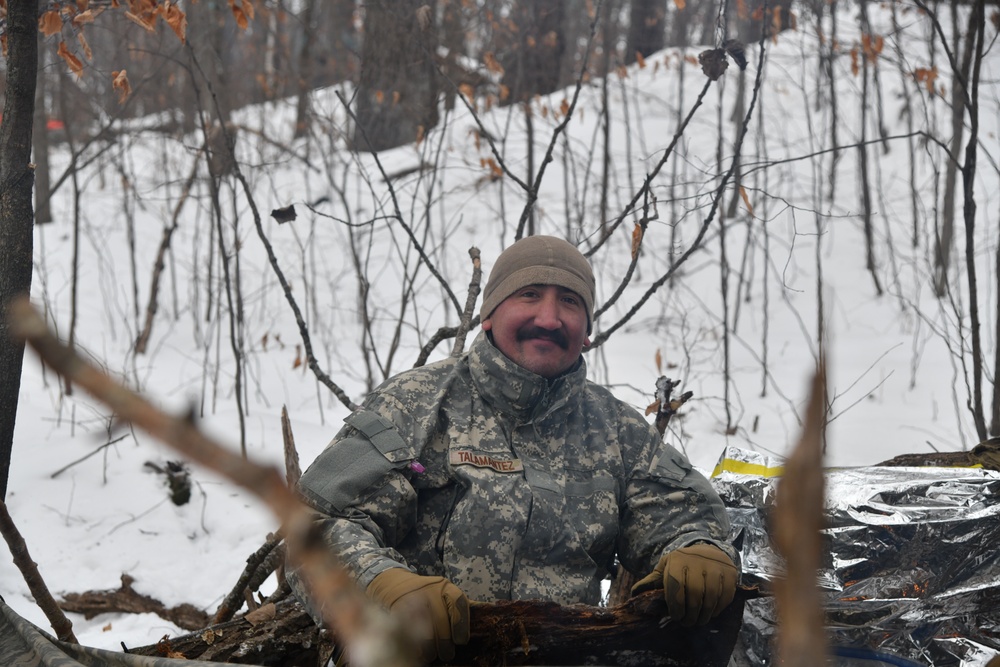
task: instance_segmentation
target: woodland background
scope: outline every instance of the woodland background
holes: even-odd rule
[[[558,234],[581,246],[598,273],[598,316],[588,360],[590,375],[642,411],[662,374],[694,393],[666,436],[708,472],[728,444],[782,456],[800,428],[807,377],[828,356],[825,457],[829,465],[870,465],[900,453],[963,450],[1000,433],[1000,289],[997,7],[984,2],[856,2],[449,0],[155,3],[133,2],[22,2],[6,4],[4,104],[0,135],[0,303],[27,291],[60,337],[109,372],[253,458],[282,465],[280,411],[288,408],[304,467],[330,439],[346,412],[383,378],[460,350],[477,329],[475,292],[500,249],[528,233]],[[211,611],[272,524],[255,502],[195,466],[192,498],[175,506],[163,488],[167,452],[21,350],[2,323],[0,337],[0,490],[53,591],[114,588],[122,571],[169,605],[187,601]],[[101,619],[83,627],[84,644],[156,641],[163,623],[116,619],[113,638]],[[37,619],[18,572],[1,567],[0,591],[21,614]]]

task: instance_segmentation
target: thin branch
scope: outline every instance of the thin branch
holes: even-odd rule
[[[9,547],[15,564],[21,572],[34,599],[46,616],[60,640],[79,644],[72,630],[72,624],[59,607],[49,591],[28,551],[26,543],[14,523],[5,503],[0,499],[0,531]]]
[[[526,224],[537,200],[540,187],[548,165],[553,159],[553,155],[558,139],[573,118],[586,73],[595,37],[603,3],[603,0],[598,0],[594,8],[594,16],[590,26],[590,34],[581,65],[580,73],[577,78],[572,98],[565,116],[554,131],[539,169],[531,186],[527,191],[528,198],[518,223],[514,239],[520,239]]]
[[[410,227],[406,224],[396,197],[395,189],[391,186],[391,182],[376,152],[371,152],[372,156],[378,169],[385,180],[395,212],[395,218],[403,228],[409,237],[414,247],[430,271],[440,283],[451,300],[457,312],[461,312],[461,306],[456,296],[447,281],[437,270],[435,266],[424,250],[422,245]],[[338,90],[336,95],[352,120],[361,131],[366,142],[370,146],[374,145],[369,140],[363,127],[358,121],[357,117],[351,109],[348,101],[344,98],[342,93]]]
[[[759,54],[757,72],[751,101],[743,121],[730,166],[724,175],[715,193],[710,211],[692,243],[663,276],[653,283],[626,315],[608,329],[596,336],[588,349],[592,350],[604,343],[616,330],[628,322],[648,300],[686,261],[693,254],[698,250],[722,200],[722,195],[739,162],[743,143],[747,133],[747,129],[754,110],[762,82],[765,52],[763,36],[759,44]],[[707,92],[707,83],[700,97]]]
[[[473,274],[470,282],[466,304],[461,316],[460,323],[456,332],[456,339],[451,356],[459,356],[463,350],[466,335],[470,329],[473,316],[473,311],[480,292],[480,286],[482,274],[480,252],[478,248],[473,247],[468,251],[473,264]]]

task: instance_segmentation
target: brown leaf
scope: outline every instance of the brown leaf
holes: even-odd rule
[[[503,173],[502,169],[492,157],[489,157],[486,161],[491,173],[491,175],[494,180],[498,179],[502,177]]]
[[[749,9],[747,5],[746,0],[737,0],[736,7],[737,17],[742,21],[746,21],[750,18],[750,14]]]
[[[674,0],[675,5],[676,7],[679,11],[683,11],[685,9],[686,5],[686,0]]]
[[[72,72],[78,77],[82,77],[83,71],[83,64],[75,55],[69,52],[64,41],[61,41],[56,54],[65,61]]]
[[[858,76],[860,70],[859,59],[859,55],[857,46],[852,48],[850,53],[851,61],[851,68],[853,76]]]
[[[492,52],[488,52],[484,54],[483,59],[488,71],[494,74],[503,75],[505,70]]]
[[[660,408],[661,402],[660,400],[657,400],[646,407],[645,411],[645,415],[647,416],[658,412]]]
[[[636,51],[635,53],[636,61],[641,70],[646,67],[646,61],[641,52]]]
[[[255,610],[247,613],[244,617],[251,625],[256,626],[260,624],[274,619],[276,614],[276,608],[274,603],[268,603]]]
[[[123,69],[123,70],[112,72],[112,81],[113,89],[118,92],[118,100],[119,104],[124,104],[131,92],[131,88],[127,76],[127,71]]]
[[[654,359],[658,374],[662,374],[662,354],[660,348],[656,348],[655,357]]]
[[[151,16],[141,16],[130,11],[126,11],[124,16],[149,32],[155,32],[155,28],[154,24],[155,18]]]
[[[254,9],[250,0],[229,0],[229,6],[238,26],[243,30],[248,29],[249,21],[253,19],[254,13]]]
[[[754,216],[754,210],[747,193],[745,188],[741,184],[739,187],[741,197],[749,212],[752,218]]]
[[[58,11],[53,10],[44,13],[39,19],[38,23],[40,32],[47,37],[61,32],[62,26],[62,20]]]
[[[73,17],[72,24],[75,28],[79,28],[86,24],[92,24],[94,21],[94,15],[93,11],[88,9],[88,10],[82,12]]]
[[[632,235],[631,244],[631,257],[634,262],[636,259],[643,239],[644,231],[641,225],[635,224]]]
[[[415,13],[418,25],[422,31],[425,31],[432,26],[432,10],[430,5],[425,4],[418,8]]]
[[[174,4],[167,0],[161,11],[161,16],[182,43],[186,43],[186,31],[187,25],[186,14]]]
[[[569,101],[565,98],[563,98],[560,105],[560,113],[564,116],[569,114],[570,108]]]
[[[475,90],[473,86],[469,84],[462,84],[458,87],[460,92],[466,99],[470,104],[474,104],[475,94]]]
[[[78,30],[77,35],[78,41],[84,54],[84,57],[89,61],[93,61],[93,54],[91,50],[83,32]]]

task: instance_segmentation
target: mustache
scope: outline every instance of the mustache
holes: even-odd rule
[[[542,339],[552,341],[565,350],[568,346],[568,339],[562,331],[558,330],[550,330],[537,327],[531,326],[523,328],[517,332],[517,337],[518,341],[523,341],[533,339]]]

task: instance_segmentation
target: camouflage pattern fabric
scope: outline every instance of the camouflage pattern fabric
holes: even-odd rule
[[[57,640],[17,614],[0,597],[0,665],[6,667],[225,667],[224,663],[141,656],[81,646]]]
[[[534,374],[509,361],[481,332],[466,355],[402,373],[375,390],[300,479],[300,493],[316,509],[321,535],[363,587],[386,568],[405,567],[420,574],[446,576],[474,600],[547,599],[563,604],[600,602],[600,584],[617,556],[627,569],[640,576],[651,570],[663,553],[699,541],[716,544],[736,561],[735,550],[725,541],[730,526],[724,505],[707,480],[635,410],[586,378],[586,362],[553,381]]]

